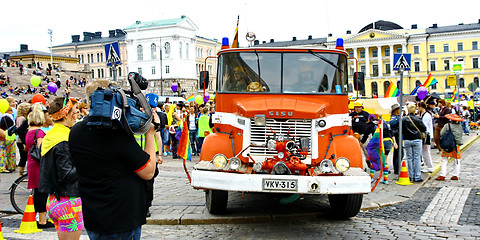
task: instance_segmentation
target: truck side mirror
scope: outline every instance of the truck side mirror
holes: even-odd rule
[[[199,87],[200,89],[204,89],[208,88],[209,80],[209,72],[207,71],[201,71],[200,74],[199,83]]]
[[[354,75],[354,89],[357,91],[363,91],[365,89],[364,78],[364,73],[362,72],[355,72]]]

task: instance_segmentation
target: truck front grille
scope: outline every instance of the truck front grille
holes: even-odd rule
[[[251,129],[250,142],[261,143],[265,143],[267,140],[267,136],[273,136],[271,129],[277,133],[277,137],[281,133],[285,138],[290,128],[290,135],[295,137],[297,144],[300,144],[300,138],[308,138],[308,148],[311,149],[311,141],[312,121],[309,119],[290,119],[286,120],[282,119],[274,119],[266,118],[266,126],[256,126],[252,117],[251,122]],[[266,150],[266,147],[250,147],[250,154],[274,155],[278,152]]]

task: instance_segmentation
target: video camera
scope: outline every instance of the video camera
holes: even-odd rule
[[[153,119],[152,110],[141,90],[145,90],[148,86],[148,81],[139,74],[131,71],[128,76],[128,80],[132,90],[125,90],[115,85],[111,84],[106,88],[97,88],[89,98],[91,104],[90,108],[88,126],[103,128],[119,129],[120,128],[124,129],[127,133],[139,135],[145,134],[150,128]]]

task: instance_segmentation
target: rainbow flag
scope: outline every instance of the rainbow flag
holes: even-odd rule
[[[238,34],[239,17],[239,16],[238,14],[237,23],[236,29],[235,31],[235,35],[232,43],[231,48],[237,48],[239,47]]]
[[[433,77],[431,73],[430,73],[425,82],[423,85],[423,86],[427,88],[437,83],[438,81]]]
[[[398,88],[396,87],[394,83],[390,81],[390,83],[384,97],[395,97],[399,96],[400,93]]]
[[[381,164],[385,161],[385,157],[383,143],[383,137],[380,133],[380,129],[382,128],[382,120],[380,120],[377,127],[376,128],[375,132],[366,147],[367,152],[368,154],[368,158],[371,164],[371,169],[373,169],[376,171],[380,170],[380,164]]]
[[[455,89],[452,93],[452,95],[450,101],[453,102],[459,97],[459,96],[456,90]]]
[[[180,140],[178,144],[177,154],[183,159],[191,161],[191,149],[189,135],[188,124],[186,120],[186,118],[184,118],[183,123],[183,127]]]
[[[189,103],[190,102],[194,101],[194,94],[192,94],[186,99]]]

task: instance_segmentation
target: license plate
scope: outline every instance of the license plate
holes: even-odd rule
[[[296,179],[289,180],[281,179],[263,179],[263,190],[271,190],[290,191],[296,191],[298,190],[298,186],[297,181]]]

